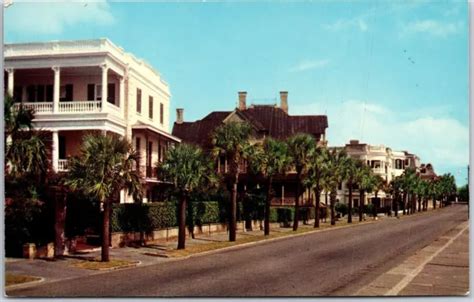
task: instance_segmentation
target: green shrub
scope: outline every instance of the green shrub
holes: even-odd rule
[[[18,197],[14,200],[11,200],[9,204],[5,206],[5,248],[6,256],[14,256],[18,257],[22,255],[22,246],[26,243],[33,243],[40,245],[53,241],[54,237],[54,207],[49,203],[41,202],[35,199]]]
[[[341,214],[341,216],[345,216],[348,212],[348,208],[346,204],[342,203],[339,203],[339,202],[335,204],[335,211]]]
[[[364,206],[364,213],[372,215],[374,210],[374,205],[372,204],[368,204]]]
[[[167,202],[165,203],[129,204],[114,204],[112,209],[111,222],[111,226],[112,232],[144,231],[150,231],[156,229],[160,229],[177,226],[176,204],[171,202]]]

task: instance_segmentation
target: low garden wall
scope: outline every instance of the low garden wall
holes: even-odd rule
[[[178,236],[177,217],[177,205],[173,202],[167,202],[165,203],[127,204],[117,204],[113,206],[111,218],[111,245],[114,247],[121,247],[135,243],[142,242],[149,243],[162,240],[169,240]],[[195,234],[210,234],[214,232],[223,232],[227,231],[227,220],[228,214],[227,207],[228,203],[213,201],[200,201],[191,203],[187,210],[187,235],[190,236],[190,230],[193,229]],[[245,210],[241,203],[239,204],[237,212],[237,230],[245,230],[250,227],[254,230],[263,228],[263,209],[254,209],[250,211]],[[294,216],[294,207],[272,207],[270,214],[271,227],[290,227]],[[309,208],[300,208],[300,218],[314,219],[314,211]]]

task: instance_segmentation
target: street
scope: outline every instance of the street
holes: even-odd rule
[[[466,205],[455,205],[446,208],[417,215],[404,217],[400,219],[388,218],[376,223],[368,224],[299,236],[221,252],[160,264],[140,267],[39,285],[33,287],[11,290],[6,293],[10,296],[131,296],[327,296],[350,295],[434,240],[468,219]]]

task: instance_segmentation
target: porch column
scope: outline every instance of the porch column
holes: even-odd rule
[[[53,130],[52,133],[52,164],[53,170],[54,172],[58,172],[59,160],[59,141],[58,132],[57,130]]]
[[[13,97],[14,85],[14,70],[15,69],[11,68],[6,69],[6,70],[8,74],[8,78],[7,91],[10,96]]]
[[[101,65],[102,71],[102,90],[101,107],[101,111],[104,112],[105,110],[108,94],[107,96],[108,89],[107,91],[108,83],[108,67],[106,64],[102,64],[104,65]]]
[[[121,110],[122,116],[124,116],[124,107],[125,109],[124,100],[124,88],[125,90],[124,81],[124,77],[120,77],[119,82],[119,106]]]
[[[55,113],[59,111],[59,107],[60,89],[60,67],[55,66],[51,68],[54,72],[54,79],[53,98],[53,113]],[[57,136],[57,131],[56,134]]]

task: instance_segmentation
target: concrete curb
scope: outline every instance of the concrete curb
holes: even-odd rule
[[[5,291],[8,290],[19,288],[24,287],[22,286],[26,287],[37,284],[37,283],[41,283],[45,281],[45,278],[36,276],[31,276],[34,277],[40,278],[39,280],[31,281],[17,284],[6,286],[4,287]]]

